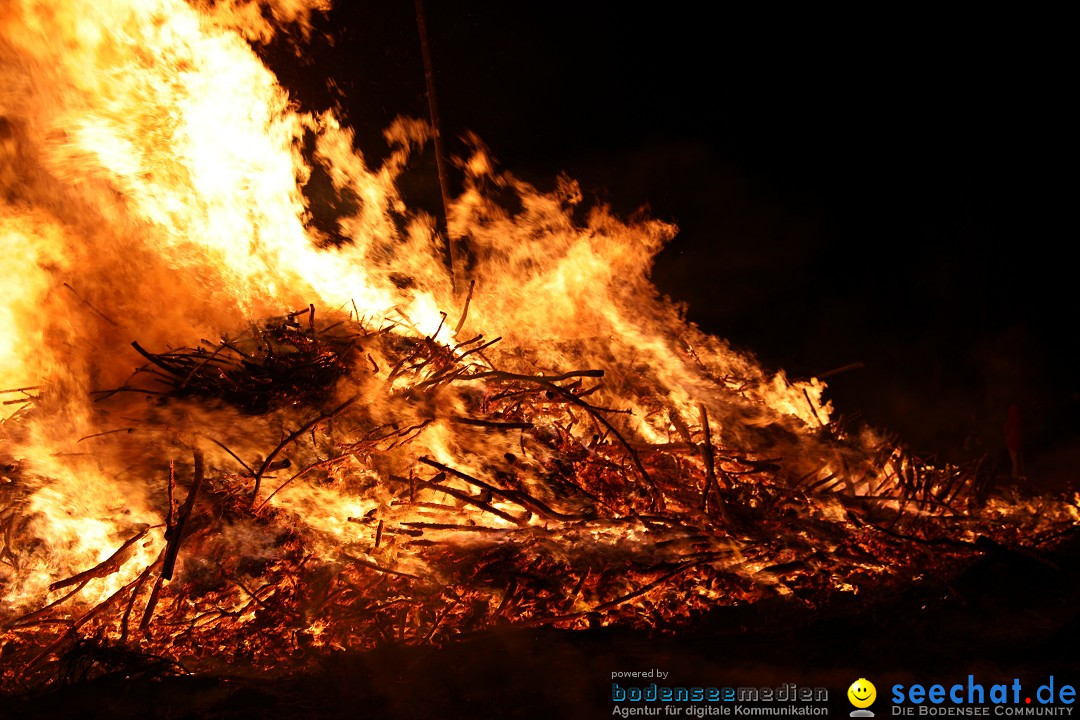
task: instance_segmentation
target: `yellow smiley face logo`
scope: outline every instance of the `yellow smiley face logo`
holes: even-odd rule
[[[873,704],[876,698],[876,689],[874,685],[863,677],[852,683],[847,692],[849,700],[854,707],[862,709],[866,708]]]

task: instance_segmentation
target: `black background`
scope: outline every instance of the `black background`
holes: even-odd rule
[[[662,292],[689,304],[689,318],[796,378],[861,361],[866,367],[831,378],[831,396],[840,413],[898,433],[917,449],[959,459],[985,454],[998,467],[1006,461],[1002,425],[1008,404],[1018,403],[1025,417],[1026,450],[1033,479],[1057,486],[1071,473],[1079,393],[1071,350],[1076,319],[1072,223],[1065,210],[1074,153],[1066,136],[1075,124],[1064,19],[1031,13],[990,15],[862,9],[832,15],[674,2],[645,7],[611,3],[504,3],[473,1],[429,4],[426,8],[443,124],[452,152],[464,152],[459,135],[476,131],[505,168],[547,189],[562,170],[580,181],[587,196],[627,214],[641,207],[680,226],[681,233],[659,257],[652,277]],[[288,35],[266,51],[274,70],[305,109],[338,108],[358,131],[358,145],[372,160],[386,152],[380,131],[398,114],[428,117],[413,2],[398,0],[377,5],[343,4],[318,19],[311,41]],[[420,204],[437,211],[434,163],[430,149],[404,184]]]

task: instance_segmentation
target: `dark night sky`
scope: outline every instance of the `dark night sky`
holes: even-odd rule
[[[1063,19],[1054,17],[868,13],[829,16],[715,8],[707,15],[699,4],[669,3],[638,9],[621,3],[428,2],[427,11],[445,134],[478,133],[505,167],[545,188],[564,170],[590,195],[626,214],[647,203],[654,215],[677,222],[683,231],[658,260],[653,277],[662,292],[689,303],[691,319],[797,377],[864,360],[868,367],[832,379],[833,398],[841,411],[898,431],[922,449],[953,452],[973,430],[994,454],[1006,404],[1017,401],[1026,411],[1032,447],[1048,459],[1070,444],[1077,427],[1077,390],[1069,337],[1076,324],[1075,268],[1059,244],[1074,240],[1073,223],[1064,223],[1065,182],[1073,163],[1066,128],[1074,126]],[[317,26],[335,41],[314,40],[302,62],[276,50],[270,57],[282,80],[308,109],[340,102],[366,153],[380,154],[380,129],[399,113],[427,117],[413,2],[395,0],[371,7],[343,3]],[[434,181],[431,157],[418,161],[417,173]]]

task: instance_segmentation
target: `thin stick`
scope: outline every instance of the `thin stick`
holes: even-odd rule
[[[402,525],[419,530],[421,536],[423,530],[441,530],[459,532],[494,533],[499,534],[505,534],[515,531],[511,528],[494,528],[489,526],[473,525],[464,525],[449,523],[440,523],[416,521],[405,521]]]
[[[455,608],[456,608],[460,601],[456,599],[452,603],[445,608],[435,620],[431,628],[424,639],[425,644],[431,639],[439,626],[448,614]]]
[[[676,567],[676,569],[654,581],[647,584],[638,589],[609,601],[597,605],[587,610],[555,616],[531,619],[521,624],[524,627],[532,627],[579,618],[594,613],[610,609],[641,596],[672,579],[681,573],[694,567],[711,563],[714,559],[710,559],[689,561]]]
[[[819,379],[823,379],[841,374],[848,371],[865,368],[865,363],[861,361],[857,361],[822,373],[816,376]]]
[[[679,434],[686,444],[692,446],[693,444],[692,437],[688,427],[676,410],[672,409],[669,414],[669,418]]]
[[[475,353],[481,353],[485,349],[501,341],[501,336],[500,336],[482,345],[467,351],[458,356],[458,362],[469,355]]]
[[[802,393],[809,407],[815,418],[818,422],[820,426],[824,427],[826,424],[821,418],[816,407],[812,401],[807,391],[803,389]]]
[[[76,443],[80,443],[86,440],[122,432],[133,433],[136,428],[130,427],[128,428],[121,428],[97,433],[82,437]]]
[[[450,232],[449,217],[451,202],[448,179],[446,154],[441,131],[441,125],[434,80],[434,76],[425,15],[422,0],[415,0],[415,8],[425,74],[426,91],[432,128],[438,178],[444,213],[444,222],[448,240],[448,260],[453,292],[457,294],[462,288],[463,274],[462,261],[464,241]]]
[[[467,317],[475,286],[475,280],[471,280],[461,316],[455,328],[454,333],[455,337],[460,332],[465,322]]]
[[[269,454],[254,476],[255,482],[251,502],[253,508],[257,500],[262,477],[278,454],[286,447],[296,439],[319,424],[338,415],[359,399],[360,395],[356,394],[333,410],[310,421],[289,435]]]
[[[49,591],[54,591],[89,580],[108,576],[120,569],[129,558],[134,545],[148,533],[149,525],[125,542],[108,558],[92,568],[74,575],[67,579],[53,583],[49,587]]]
[[[495,507],[479,498],[473,497],[462,491],[439,484],[434,480],[428,481],[416,479],[420,485],[445,494],[497,516],[509,522],[522,526],[527,524],[527,520],[515,517]],[[442,471],[460,476],[464,474],[423,457],[419,460]],[[495,489],[473,478],[469,478],[474,483],[504,497],[508,497],[505,491]],[[392,480],[397,479],[391,475]]]
[[[63,285],[66,288],[77,298],[91,310],[116,328],[120,326],[108,316],[98,309],[75,291],[66,281]]]
[[[161,395],[162,392],[125,386],[111,390],[100,390],[90,391],[89,395],[97,395],[96,402],[106,400],[114,395],[123,392],[129,392],[140,393],[150,395]]]
[[[228,453],[234,459],[250,474],[254,473],[253,469],[229,448],[219,441],[214,438],[201,433],[199,433],[199,437],[203,437],[217,445]]]
[[[424,456],[417,458],[422,463],[454,476],[486,491],[517,503],[525,508],[547,518],[562,521],[584,520],[585,516],[567,514],[556,511],[546,504],[522,491],[508,490],[496,487],[454,468],[445,465]],[[439,485],[433,485],[429,483],[430,487],[454,496],[476,505],[481,506],[476,499],[468,496],[460,497],[450,488]],[[528,517],[517,519],[507,515],[485,503],[483,507],[489,511],[522,525],[527,524]]]
[[[190,515],[194,505],[195,499],[203,481],[203,455],[197,448],[193,450],[194,462],[194,481],[186,499],[177,516],[175,525],[170,531],[163,564],[162,575],[164,579],[171,581],[185,525]]]
[[[453,422],[461,424],[504,430],[520,429],[525,430],[535,427],[533,423],[528,422],[495,421],[480,419],[462,417],[453,415],[449,418]]]
[[[24,675],[34,668],[40,662],[51,655],[67,641],[74,636],[78,630],[89,621],[106,610],[134,586],[140,582],[140,577],[122,587],[102,602],[74,621],[66,632],[59,638],[40,652],[23,667],[22,671]]]
[[[137,584],[133,590],[131,598],[121,620],[121,636],[120,640],[121,644],[126,643],[130,616],[137,600],[143,585],[157,565],[161,558],[159,555],[159,559],[150,565],[148,565],[140,575]]]
[[[226,345],[222,344],[217,347],[213,352],[205,357],[200,363],[193,367],[190,372],[178,386],[178,389],[184,389],[196,374],[221,352],[222,350],[226,349]]]
[[[511,577],[502,599],[494,615],[494,619],[498,619],[502,614],[511,604],[515,598],[518,586],[516,577]]]
[[[36,611],[31,612],[12,621],[3,626],[5,628],[11,628],[20,625],[26,624],[30,621],[43,615],[53,608],[59,605],[79,592],[90,582],[90,577],[82,581],[78,586],[66,594]]]
[[[160,594],[164,579],[163,575],[159,575],[152,590],[139,625],[140,632],[146,632],[148,628],[156,607]]]
[[[175,518],[175,502],[174,498],[175,494],[175,464],[174,460],[170,459],[169,474],[167,489],[168,511],[166,521],[166,532],[171,533],[174,526]]]
[[[140,346],[137,341],[133,341],[131,345],[137,352],[153,364],[177,378],[181,377],[181,373],[164,362],[158,357],[150,353]]]
[[[511,381],[515,380],[545,383],[552,383],[580,377],[604,377],[604,371],[600,369],[585,369],[587,370],[570,371],[558,375],[546,376],[518,374],[495,370],[483,372],[468,376],[465,380],[474,380],[492,378]],[[482,347],[487,347],[490,343]]]
[[[723,515],[723,502],[716,477],[714,456],[711,441],[711,433],[708,418],[707,410],[704,404],[698,404],[704,440],[701,450],[707,477],[707,481],[703,499],[704,510],[708,511],[708,504],[710,491],[715,492],[718,507]]]
[[[650,494],[654,495],[653,500],[654,506],[656,501],[655,494],[655,485],[642,463],[638,454],[634,449],[616,428],[599,412],[603,408],[598,408],[582,401],[578,397],[552,382],[547,382],[550,387],[561,394],[573,403],[578,405],[588,411],[593,418],[605,426],[607,430],[615,436],[627,451],[646,486],[650,490]]]
[[[356,565],[374,570],[382,573],[423,581],[425,580],[419,576],[409,573],[388,568],[383,567],[373,562],[359,558],[344,552],[340,552],[339,557]]]

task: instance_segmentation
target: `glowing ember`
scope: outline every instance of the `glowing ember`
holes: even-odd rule
[[[0,12],[0,177],[4,198],[0,226],[8,261],[0,266],[0,538],[2,683],[49,677],[53,663],[82,638],[207,670],[226,660],[282,671],[297,668],[318,649],[358,648],[389,641],[438,642],[462,632],[509,623],[580,627],[594,623],[665,626],[711,607],[785,595],[814,606],[841,592],[883,593],[934,566],[946,571],[974,553],[976,538],[1020,531],[1032,538],[1078,519],[1072,505],[1002,506],[972,513],[972,469],[928,466],[868,430],[852,436],[831,421],[821,381],[790,382],[688,324],[647,280],[653,256],[676,229],[659,221],[624,222],[598,207],[573,220],[582,195],[569,179],[545,193],[498,170],[479,145],[467,163],[467,188],[451,207],[450,232],[467,239],[473,257],[469,296],[454,295],[432,219],[404,206],[394,181],[429,130],[421,121],[400,120],[385,133],[393,151],[382,167],[370,168],[334,116],[300,113],[248,45],[275,32],[263,15],[304,26],[314,3],[217,3],[213,11],[176,0],[80,2],[17,2]],[[324,166],[337,192],[358,197],[358,212],[339,223],[351,245],[324,250],[301,193],[311,162]],[[496,204],[494,193],[515,198],[516,211]]]

